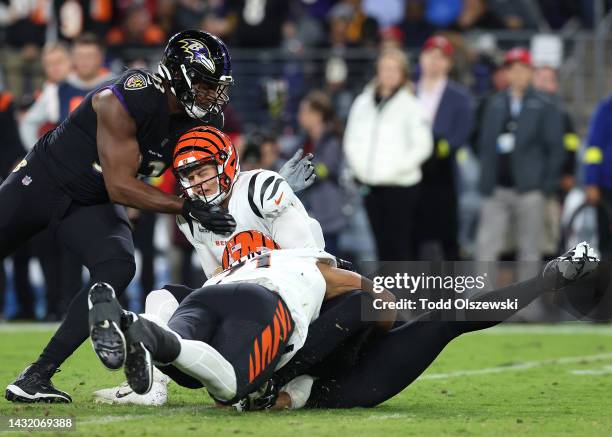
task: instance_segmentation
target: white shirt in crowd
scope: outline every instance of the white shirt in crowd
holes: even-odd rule
[[[367,185],[382,186],[411,186],[420,182],[422,177],[421,165],[432,154],[433,144],[431,128],[417,99],[405,86],[401,88],[383,104],[376,104],[374,87],[369,86],[357,97],[350,110],[343,143],[345,154],[349,167],[358,180]]]

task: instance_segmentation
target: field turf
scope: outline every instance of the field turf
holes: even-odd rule
[[[0,400],[0,416],[45,416],[68,415],[76,417],[76,430],[68,435],[131,436],[242,435],[271,436],[328,435],[336,437],[409,435],[551,435],[612,436],[612,326],[570,324],[549,326],[537,325],[506,325],[483,332],[466,335],[452,342],[421,378],[393,399],[373,409],[288,411],[278,413],[266,412],[243,414],[213,408],[206,392],[183,389],[171,383],[169,404],[161,408],[94,404],[91,399],[92,390],[118,384],[123,380],[121,372],[109,373],[98,363],[88,341],[64,365],[53,381],[73,396],[74,403],[66,405],[15,404]],[[51,329],[28,325],[0,325],[0,383],[3,388],[22,370],[23,366],[35,358],[52,333]]]

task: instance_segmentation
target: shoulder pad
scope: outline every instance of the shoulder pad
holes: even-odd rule
[[[286,208],[292,204],[295,196],[292,190],[285,180],[277,172],[263,170],[252,175],[248,186],[248,202],[254,214],[261,218],[274,218],[280,215]]]
[[[165,91],[160,79],[145,70],[135,69],[130,69],[125,72],[116,80],[112,86],[113,93],[117,96],[129,114],[138,122],[159,110],[160,99],[164,98]]]

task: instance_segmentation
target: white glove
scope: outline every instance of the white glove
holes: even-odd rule
[[[314,156],[310,153],[302,157],[303,149],[299,149],[294,155],[294,156],[285,163],[279,171],[279,173],[286,181],[293,190],[295,192],[301,191],[309,187],[314,183],[316,178],[315,171],[312,161]]]

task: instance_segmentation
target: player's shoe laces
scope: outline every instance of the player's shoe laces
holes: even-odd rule
[[[168,397],[168,391],[167,386],[169,381],[169,377],[165,375],[155,367],[153,370],[153,384],[148,394],[140,395],[134,392],[127,382],[127,381],[116,387],[98,390],[93,393],[94,401],[99,403],[118,404],[132,404],[137,405],[160,406],[166,404]]]
[[[548,262],[544,268],[542,274],[545,279],[553,280],[553,289],[558,290],[586,276],[597,268],[599,264],[599,260],[596,250],[590,247],[588,243],[582,242],[564,254]]]
[[[5,394],[6,399],[13,402],[20,402],[31,403],[35,402],[58,403],[71,403],[72,399],[68,394],[55,388],[51,381],[51,377],[60,370],[51,364],[45,365],[34,363],[29,366],[18,376],[16,380],[7,386]]]
[[[95,352],[104,366],[111,370],[116,370],[120,368],[124,365],[126,358],[126,345],[124,335],[120,328],[121,317],[124,312],[116,298],[113,287],[106,283],[100,282],[95,284],[90,288],[88,297],[89,317],[89,324],[91,341]]]

